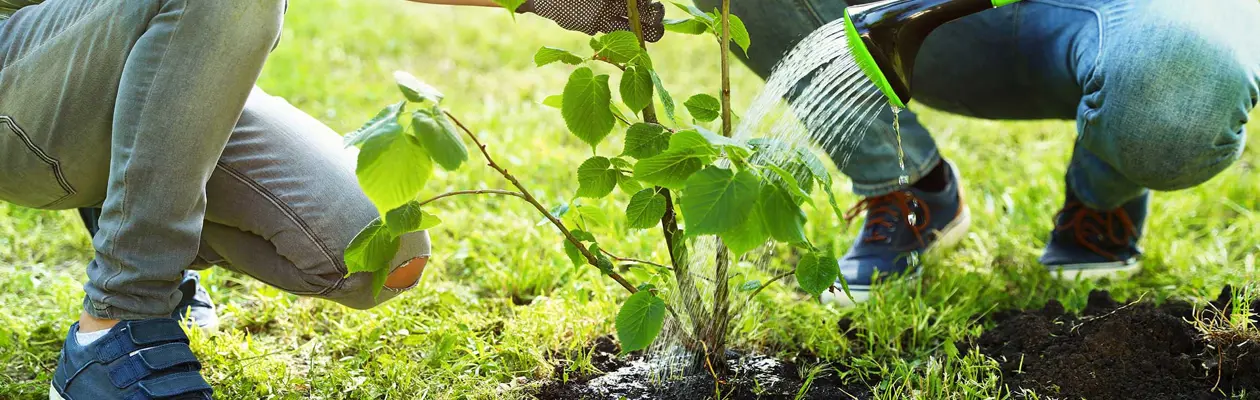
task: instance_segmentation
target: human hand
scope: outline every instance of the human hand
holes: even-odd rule
[[[563,28],[588,34],[607,33],[619,30],[632,31],[627,11],[627,0],[528,0],[516,10],[520,13],[530,12],[554,21]],[[664,10],[663,4],[648,0],[639,0],[637,4],[642,25],[644,39],[655,43],[663,36],[664,30],[663,22]]]

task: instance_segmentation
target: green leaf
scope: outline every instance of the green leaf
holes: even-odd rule
[[[402,128],[396,121],[390,120],[363,141],[361,152],[358,156],[356,172],[360,186],[382,214],[413,200],[419,193],[433,172],[433,162],[425,148],[417,142],[414,137],[403,133]]]
[[[563,105],[563,95],[552,95],[547,97],[543,100],[542,104],[556,109],[562,109]]]
[[[730,16],[729,25],[731,40],[735,42],[743,51],[746,57],[751,43],[750,35],[744,23],[738,16],[731,14]]]
[[[812,200],[806,192],[802,190],[795,176],[777,165],[772,164],[768,164],[764,166],[770,170],[778,177],[778,181],[784,185],[783,189],[790,194],[797,204],[802,204]]]
[[[813,252],[805,254],[799,261],[795,271],[795,276],[799,286],[807,292],[815,296],[820,295],[834,284],[839,275],[839,269],[838,260],[827,253]]]
[[[756,203],[760,182],[757,176],[746,170],[735,173],[728,169],[713,166],[709,166],[687,179],[680,203],[688,234],[720,234],[738,227],[745,219]]]
[[[566,238],[563,242],[566,255],[568,256],[575,266],[580,266],[588,263],[586,258],[574,244]],[[589,242],[594,243],[596,240],[592,234],[582,230],[571,230],[572,235],[581,242]]]
[[[596,267],[605,275],[612,274],[614,266],[610,258],[600,250],[598,243],[593,243],[589,246],[588,251],[595,256],[597,263]]]
[[[412,201],[385,214],[384,221],[390,232],[397,237],[407,233],[430,229],[438,225],[442,222],[439,218],[423,211],[419,203]]]
[[[770,236],[778,241],[789,243],[806,243],[804,228],[806,216],[798,204],[784,188],[779,183],[769,183],[762,186],[758,202],[763,223]]]
[[[593,224],[597,226],[607,225],[609,219],[602,209],[593,206],[580,204],[572,207],[569,218],[577,223],[577,225],[585,228],[589,225]]]
[[[618,338],[621,343],[622,353],[645,349],[653,342],[660,333],[663,327],[666,310],[665,302],[648,291],[640,291],[630,296],[622,306],[617,315],[615,322]]]
[[[436,109],[430,110],[416,110],[412,116],[412,134],[418,138],[434,161],[443,168],[449,171],[456,171],[468,158],[468,150],[460,139],[456,128],[441,110]]]
[[[616,186],[620,172],[613,168],[609,159],[604,157],[596,156],[587,160],[579,166],[578,171],[579,188],[577,192],[577,197],[601,198],[611,193]]]
[[[634,166],[634,174],[636,179],[651,184],[677,190],[683,187],[689,177],[705,165],[705,161],[690,150],[671,151],[673,150],[651,157],[639,160]]]
[[[670,133],[663,127],[659,125],[646,123],[636,123],[629,128],[627,132],[623,151],[622,155],[633,157],[637,159],[642,159],[655,156],[666,150],[669,146],[670,140]]]
[[[494,0],[494,2],[509,11],[509,12],[514,18],[517,10],[520,6],[526,2],[526,0]]]
[[[355,131],[345,135],[343,139],[345,147],[354,146],[361,146],[363,142],[375,134],[382,130],[391,130],[398,125],[398,119],[405,107],[407,102],[403,101],[384,108],[377,115]]]
[[[379,279],[382,274],[387,276],[391,267],[390,263],[399,249],[401,241],[387,230],[382,221],[379,217],[358,233],[348,246],[343,256],[347,267],[348,274],[363,272],[375,273],[373,289],[373,298],[377,296],[384,284],[384,279]]]
[[[369,272],[380,270],[387,270],[391,267],[389,263],[398,251],[399,241],[385,226],[384,222],[378,218],[360,231],[347,247],[344,255],[348,273]]]
[[[690,114],[699,121],[708,122],[715,120],[720,116],[721,110],[721,105],[718,99],[707,94],[696,94],[683,103]]]
[[[543,46],[534,55],[535,64],[539,67],[556,62],[560,62],[572,65],[578,65],[585,61],[584,59],[566,50],[553,47]]]
[[[666,200],[664,196],[657,192],[655,188],[650,188],[637,192],[631,199],[626,209],[627,221],[628,227],[632,229],[647,229],[655,227],[660,221],[666,210]]]
[[[737,257],[760,247],[766,243],[770,238],[764,226],[759,206],[752,208],[749,213],[737,227],[719,235],[730,251]]]
[[[751,291],[759,289],[762,285],[759,280],[751,280],[753,281],[748,281],[740,285],[739,288],[740,291]]]
[[[611,94],[608,84],[609,75],[601,75],[595,76],[589,67],[581,67],[572,73],[564,89],[562,103],[562,115],[570,131],[580,139],[594,147],[600,143],[610,132],[616,121],[610,108],[611,100]]]
[[[603,57],[614,63],[621,64],[625,64],[629,63],[639,56],[642,52],[637,36],[631,32],[623,30],[619,30],[604,35],[598,38],[599,46],[596,50],[596,55]]]
[[[676,2],[672,2],[672,4],[681,9],[702,22],[711,25],[716,22],[716,19],[711,15],[702,11],[694,5]]]
[[[666,30],[673,32],[692,35],[697,35],[705,33],[709,30],[709,26],[704,22],[700,20],[692,18],[685,18],[683,19],[666,19],[662,22]]]
[[[627,125],[632,119],[628,117],[623,111],[621,107],[615,102],[609,102],[610,109],[616,118],[615,121],[623,125]]]
[[[632,112],[640,112],[651,104],[653,93],[653,84],[651,76],[651,70],[645,67],[634,65],[630,65],[624,72],[621,78],[619,89],[622,99],[626,106],[630,108]]]
[[[676,107],[673,98],[665,88],[661,80],[655,71],[651,71],[651,77],[657,93],[661,100],[665,113],[669,120],[676,121],[675,115]]]
[[[435,88],[425,83],[409,73],[402,71],[395,71],[394,78],[405,97],[412,102],[431,102],[435,105],[440,104],[443,98],[443,94]]]
[[[670,137],[668,151],[688,151],[704,159],[706,163],[711,161],[720,154],[719,150],[702,134],[695,130],[686,130],[675,133]]]
[[[636,179],[632,175],[622,172],[618,172],[618,184],[624,193],[633,194],[643,190],[643,184]]]

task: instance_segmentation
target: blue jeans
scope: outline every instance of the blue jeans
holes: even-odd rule
[[[977,14],[943,25],[927,38],[915,63],[913,100],[948,112],[988,119],[1076,119],[1078,137],[1067,175],[1069,186],[1084,203],[1096,209],[1113,209],[1149,190],[1180,190],[1205,182],[1239,158],[1245,141],[1244,125],[1260,94],[1260,2],[1253,0],[1220,0],[1189,2],[1174,0],[1028,0]],[[746,0],[732,2],[732,12],[744,20],[754,41],[746,64],[764,77],[784,54],[815,28],[842,17],[846,3],[838,0]],[[879,195],[899,189],[900,170],[890,124],[891,112],[884,113],[841,170],[852,179],[855,193],[868,196]],[[907,170],[913,183],[932,169],[941,157],[931,136],[912,113],[902,113],[901,123]],[[718,6],[717,0],[696,0],[703,10]]]
[[[87,268],[85,312],[100,318],[135,319],[169,316],[182,296],[178,288],[185,269],[217,263],[293,293],[328,298],[356,308],[370,307],[396,294],[391,290],[373,298],[370,273],[347,274],[342,254],[352,238],[379,214],[355,182],[353,150],[344,149],[338,134],[293,106],[254,87],[266,57],[278,40],[286,0],[50,0],[21,10],[0,24],[0,201],[44,209],[102,208],[99,233],[94,238],[95,257]],[[405,236],[394,265],[428,255],[428,235],[423,232]]]

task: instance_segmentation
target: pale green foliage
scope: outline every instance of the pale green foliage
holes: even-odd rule
[[[638,65],[632,65],[627,67],[622,76],[619,87],[623,102],[633,111],[637,113],[651,104],[653,93],[653,84],[650,67]]]
[[[707,122],[715,120],[720,116],[721,110],[721,105],[718,99],[707,94],[697,94],[688,99],[684,104],[692,116],[699,121]]]
[[[597,156],[587,160],[578,167],[578,175],[579,187],[577,191],[577,196],[581,197],[600,198],[606,196],[612,192],[616,186],[618,180],[619,174],[617,170],[612,168],[611,162],[608,158]]]
[[[393,119],[380,125],[363,140],[356,171],[361,186],[365,193],[382,212],[398,207],[414,199],[432,174],[433,163],[426,149],[420,145],[416,138],[403,132],[403,127]]]
[[[468,158],[468,151],[461,140],[455,127],[442,113],[440,109],[434,108],[429,110],[417,110],[412,113],[412,133],[420,142],[434,161],[445,170],[452,171],[458,169]]]
[[[589,67],[581,67],[574,71],[564,89],[563,98],[562,114],[569,129],[575,136],[592,146],[598,145],[610,132],[613,127],[615,119],[610,109],[611,95],[608,85],[609,75],[595,75]]]
[[[689,178],[682,193],[681,208],[684,217],[687,222],[687,230],[689,234],[718,234],[726,232],[738,226],[747,216],[756,203],[759,181],[755,175],[747,171],[732,172],[731,170],[714,166],[709,166]]]
[[[387,213],[384,218],[384,222],[394,236],[399,236],[408,233],[430,229],[440,224],[441,220],[437,217],[422,210],[419,202],[410,202]]]
[[[561,62],[566,64],[575,65],[581,64],[584,60],[580,57],[566,50],[552,47],[542,47],[535,53],[534,58],[535,64],[540,67],[546,65],[556,62]]]
[[[628,227],[635,229],[646,229],[654,227],[659,223],[661,218],[666,210],[666,199],[658,192],[654,189],[644,189],[634,194],[627,206],[626,214]]]
[[[666,150],[669,146],[671,134],[662,127],[658,125],[645,123],[638,123],[631,126],[626,134],[625,144],[622,155],[633,157],[639,159],[649,158],[657,155]]]
[[[802,256],[796,267],[795,275],[799,286],[808,293],[816,296],[829,289],[837,279],[839,275],[838,261],[829,254],[818,252],[811,252]]]
[[[630,296],[618,312],[615,322],[623,353],[644,349],[652,343],[663,327],[666,308],[664,301],[647,291],[641,291]]]
[[[384,282],[384,277],[388,275],[389,264],[400,247],[400,240],[387,229],[382,222],[378,219],[362,230],[349,245],[345,253],[348,273],[365,272],[374,273],[374,279],[381,283],[373,286],[373,296],[378,295]],[[380,268],[375,266],[385,266]]]

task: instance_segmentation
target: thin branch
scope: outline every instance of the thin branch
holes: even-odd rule
[[[485,189],[481,190],[465,190],[448,192],[425,200],[419,203],[419,206],[423,206],[438,200],[449,197],[461,195],[469,195],[492,194],[511,196],[524,199],[525,197],[522,193],[505,190],[491,189]]]
[[[795,274],[795,269],[781,274],[764,283],[758,288],[750,294],[749,299],[755,298],[757,294],[758,294],[773,283]]]
[[[444,111],[443,113],[471,138],[485,158],[489,167],[496,170],[518,189],[523,198],[532,205],[559,229],[568,241],[575,245],[590,265],[599,268],[598,258],[587,249],[572,233],[569,229],[532,195],[516,177],[497,164],[487,151],[487,146],[480,141],[478,137],[451,113]],[[606,271],[608,275],[632,294],[638,292],[637,288],[614,271]]]
[[[650,265],[666,269],[672,269],[672,267],[667,266],[657,263],[649,261],[617,256],[613,254],[607,250],[601,248],[601,252],[609,257],[615,261],[622,262],[626,262],[638,264]]]

